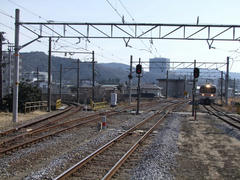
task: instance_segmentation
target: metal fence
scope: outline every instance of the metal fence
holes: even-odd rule
[[[34,102],[25,102],[25,104],[24,113],[25,113],[37,110],[47,110],[47,101],[38,101]]]

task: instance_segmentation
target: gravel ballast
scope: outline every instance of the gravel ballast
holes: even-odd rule
[[[175,154],[178,150],[177,145],[178,136],[180,127],[180,123],[179,119],[176,115],[172,114],[165,120],[164,124],[160,129],[159,127],[158,132],[155,136],[152,144],[146,150],[144,154],[143,155],[142,159],[136,169],[133,170],[133,175],[132,179],[136,180],[143,179],[173,179],[173,176],[172,176],[170,171],[172,167],[176,165]]]

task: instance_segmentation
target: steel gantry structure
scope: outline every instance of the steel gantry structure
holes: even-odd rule
[[[123,39],[127,47],[130,39],[148,39],[152,40],[156,39],[177,40],[203,40],[207,41],[210,49],[213,41],[240,41],[240,25],[222,25],[198,24],[173,24],[151,23],[102,23],[60,22],[49,21],[47,22],[21,22],[19,17],[20,11],[19,9],[16,9],[15,14],[15,78],[13,100],[13,121],[16,122],[18,113],[17,111],[18,107],[19,64],[19,53],[20,49],[36,41],[41,38],[50,38],[54,39],[63,38],[78,38],[79,40],[84,39],[88,40],[93,38],[98,39],[102,38],[105,39]],[[20,26],[36,35],[36,38],[29,42],[23,45],[19,45],[19,34]],[[50,34],[46,33],[50,31]]]
[[[106,38],[111,38],[140,39],[153,39],[192,40],[223,41],[240,41],[240,25],[218,25],[196,24],[171,24],[149,23],[77,23],[55,22],[18,22],[19,25],[35,34],[37,37],[48,38],[50,37],[55,38]],[[54,35],[50,35],[44,30],[49,30],[54,33]]]

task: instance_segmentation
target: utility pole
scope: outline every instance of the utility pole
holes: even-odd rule
[[[137,93],[137,107],[136,114],[139,114],[140,100],[140,81],[141,73],[139,73],[138,75],[137,73],[138,80]],[[141,58],[139,58],[139,66],[140,64]]]
[[[2,78],[3,80],[2,76],[3,76],[2,68],[3,60],[2,45],[4,40],[3,33],[4,32],[0,32],[0,105],[2,105],[3,93],[3,83]]]
[[[51,50],[52,40],[50,36],[49,39],[49,47],[48,62],[48,112],[51,112],[51,62],[52,64],[51,59]]]
[[[184,75],[184,92],[186,92],[186,75]]]
[[[15,69],[14,76],[14,80],[15,82],[13,84],[13,123],[18,122],[18,100],[19,82],[19,49],[20,51],[19,42],[19,36],[20,24],[19,26],[20,10],[18,9],[16,9],[15,14],[15,43],[14,52],[15,50],[14,59],[14,65]]]
[[[132,92],[132,65],[133,57],[131,54],[130,59],[130,74],[128,75],[129,81],[129,105],[131,105],[131,100],[132,102],[131,98],[132,94],[131,96]]]
[[[229,76],[229,57],[227,57],[227,63],[226,72],[225,87],[225,97],[226,105],[228,105],[228,90]]]
[[[59,90],[60,98],[62,101],[62,64],[60,64],[60,85]]]
[[[195,114],[195,98],[196,84],[196,79],[194,75],[193,76],[193,80],[192,95],[192,116],[196,115]],[[194,70],[196,67],[196,60],[194,60]]]
[[[39,70],[37,66],[37,86],[39,89]]]
[[[220,91],[221,94],[221,105],[223,105],[223,71],[221,71],[221,90],[220,88],[221,92]]]
[[[94,103],[95,99],[95,91],[94,93],[95,89],[95,66],[94,65],[95,63],[94,58],[95,60],[94,55],[94,51],[92,51],[92,100]]]
[[[11,69],[11,60],[12,62],[11,58],[12,56],[11,51],[11,47],[9,47],[8,50],[8,55],[9,69],[9,73],[8,71],[9,75],[8,89],[8,93],[11,94],[11,85],[12,87],[11,80],[12,82],[11,74],[12,76]]]
[[[86,52],[70,51],[71,52],[65,51],[51,51],[51,53],[62,53],[66,54],[67,53],[72,54],[70,53],[75,54],[92,54],[93,60],[92,62],[94,62],[94,51],[92,52]],[[80,72],[80,61],[78,58],[78,67],[76,68],[70,68],[71,69],[77,69],[77,94],[76,92],[77,96],[77,101],[79,104],[79,84],[80,78],[79,80]],[[59,88],[60,99],[62,99],[62,63],[60,66],[60,90]],[[93,63],[93,67],[94,69],[94,65]],[[65,69],[69,69],[69,68],[65,68]]]
[[[168,97],[168,71],[167,69],[166,76],[166,100]]]
[[[79,82],[80,68],[80,61],[78,58],[77,65],[78,63],[77,72],[77,103],[79,103]]]
[[[235,88],[236,90],[235,78],[234,78],[233,91],[233,97],[235,97]]]

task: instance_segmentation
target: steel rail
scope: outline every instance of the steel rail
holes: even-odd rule
[[[203,105],[203,106],[207,111],[212,113],[212,115],[213,115],[225,122],[230,125],[240,130],[240,126],[237,125],[225,119],[214,112],[210,110],[210,109]]]
[[[117,171],[121,166],[128,158],[140,145],[140,143],[142,143],[156,127],[160,123],[161,123],[164,118],[169,114],[169,111],[167,111],[158,121],[158,122],[153,125],[155,126],[153,126],[138,140],[122,157],[108,172],[102,179],[103,180],[107,180],[111,178]]]
[[[225,116],[226,116],[231,119],[235,121],[236,122],[240,123],[240,119],[237,118],[229,115],[225,112],[221,111],[215,107],[211,105],[211,109],[212,108],[216,111],[224,115]]]
[[[46,120],[57,116],[69,111],[74,107],[72,106],[69,107],[65,109],[66,110],[61,111],[58,113],[51,115],[47,117],[44,117],[36,121],[24,124],[21,125],[15,128],[12,128],[8,130],[1,132],[0,131],[0,136],[3,136],[8,134],[12,132],[15,132],[19,130],[30,126]]]
[[[49,133],[49,134],[38,137],[24,142],[10,147],[2,150],[0,150],[0,154],[2,154],[13,150],[18,148],[26,146],[26,145],[34,143],[52,136],[60,133],[74,128],[81,125],[98,120],[102,117],[98,117],[96,118],[84,121],[74,125],[58,130],[54,132]],[[57,125],[55,126],[41,130],[38,131],[33,133],[37,133],[45,131],[52,129],[55,129],[57,126]],[[64,123],[58,126],[60,126],[66,125],[69,123],[65,122],[67,123]],[[28,135],[30,136],[33,134],[29,133]],[[14,141],[14,139],[10,141],[8,142]],[[6,141],[5,144],[7,143]]]
[[[64,179],[75,172],[78,168],[79,169],[94,158],[95,157],[104,151],[117,142],[121,139],[122,139],[128,135],[133,131],[137,129],[137,128],[153,118],[160,114],[165,112],[165,111],[168,107],[176,105],[177,104],[171,104],[169,105],[164,107],[163,110],[160,111],[155,113],[149,117],[140,122],[136,125],[125,132],[116,137],[110,141],[106,144],[101,147],[93,152],[89,155],[74,165],[55,178],[53,179],[56,180],[60,180]]]
[[[37,142],[48,137],[50,137],[54,135],[74,128],[87,123],[99,120],[102,117],[96,117],[104,114],[108,116],[110,116],[121,113],[121,111],[115,111],[113,110],[106,113],[101,113],[95,114],[88,116],[80,118],[79,118],[59,124],[49,127],[43,129],[39,129],[35,131],[31,131],[21,136],[17,136],[18,140],[20,137],[29,137],[33,135],[34,134],[39,133],[50,130],[51,129],[56,129],[56,127],[63,127],[63,126],[71,124],[75,122],[90,118],[94,118],[93,119],[87,120],[76,124],[69,127],[64,128],[43,136],[32,139],[16,145],[0,150],[0,154],[2,154],[27,145],[30,144]],[[17,137],[14,137],[8,141],[2,143],[1,145],[3,145],[12,141],[16,140],[16,138]],[[144,105],[152,105],[152,103],[147,103]],[[124,109],[128,108],[130,107],[126,107]]]
[[[48,129],[46,127],[51,124],[61,120],[72,115],[74,112],[74,114],[78,112],[80,109],[80,107],[76,108],[73,112],[69,112],[71,113],[70,115],[68,111],[64,116],[63,116],[53,121],[51,121],[36,128],[29,131],[23,132],[23,133],[18,135],[4,140],[0,142],[0,146],[10,142],[18,139],[22,137],[28,136],[34,134],[36,132],[38,132],[44,129]],[[39,121],[35,123],[39,123],[42,121]]]
[[[103,180],[109,180],[117,171],[128,158],[140,145],[149,135],[165,118],[171,111],[167,110],[163,116],[146,132],[132,147],[128,150],[129,151],[125,153],[121,158],[108,172],[102,179]],[[176,106],[182,104],[180,103],[178,104],[174,104],[171,106]]]
[[[1,143],[0,145],[6,145],[6,144],[18,139],[21,137],[31,137],[33,134],[40,133],[51,130],[51,129],[55,129],[58,127],[63,127],[63,129],[58,130],[54,132],[50,132],[49,134],[45,134],[42,136],[34,138],[35,139],[28,140],[22,143],[18,144],[16,144],[13,146],[6,148],[3,147],[1,151],[1,146],[0,149],[0,154],[2,154],[13,150],[21,147],[25,147],[26,145],[34,143],[42,140],[52,136],[59,133],[72,129],[81,125],[89,123],[95,121],[99,120],[102,117],[98,117],[96,116],[104,115],[111,116],[123,112],[121,111],[117,111],[113,110],[108,112],[95,114],[92,115],[79,118],[65,122],[55,125],[45,128],[39,129],[25,133],[25,134],[14,137]],[[64,126],[69,125],[78,121],[80,121],[88,118],[92,118],[94,119],[90,119],[64,128]],[[148,103],[142,104],[146,106],[152,105],[152,101],[151,103]],[[129,105],[128,107],[124,107],[123,110],[127,108],[129,108]]]

